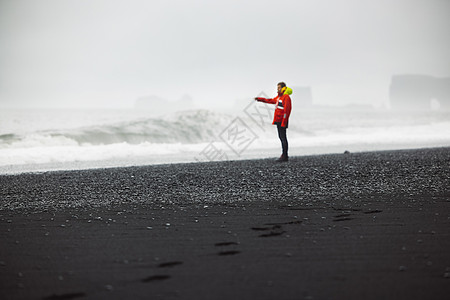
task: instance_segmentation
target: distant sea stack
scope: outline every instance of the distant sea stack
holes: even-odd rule
[[[437,104],[442,109],[450,109],[450,77],[441,78],[425,75],[414,75],[396,75],[392,77],[389,93],[391,108],[400,110],[404,109],[425,110],[430,110],[432,107],[432,103]]]

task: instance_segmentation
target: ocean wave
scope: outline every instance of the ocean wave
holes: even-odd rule
[[[232,121],[232,116],[220,114],[205,110],[181,112],[161,118],[148,118],[110,124],[97,125],[65,130],[49,130],[33,132],[25,134],[16,134],[12,133],[8,134],[0,135],[0,148],[19,148],[61,146],[107,145],[120,143],[135,144],[147,143],[158,144],[174,143],[189,144],[194,144],[208,142],[215,139],[220,131],[224,129],[228,123]]]
[[[39,129],[38,122],[27,119],[29,127],[8,131],[4,130],[0,136],[0,166],[31,164],[62,163],[96,161],[112,161],[113,165],[121,161],[137,164],[160,161],[160,157],[169,156],[190,161],[200,158],[212,145],[231,160],[250,156],[257,152],[256,157],[270,153],[278,153],[280,147],[276,127],[271,124],[271,115],[264,120],[264,126],[257,122],[252,117],[242,112],[228,114],[204,110],[179,112],[159,118],[134,115],[119,120],[115,116],[105,121],[100,116],[96,122],[84,122],[82,113],[77,116],[83,126],[75,126],[71,123],[55,122],[55,115],[50,113],[45,124],[45,130]],[[319,113],[305,111],[291,117],[288,134],[291,155],[299,155],[307,153],[330,153],[343,150],[358,151],[423,147],[450,146],[448,114],[436,115],[423,114],[415,117],[373,113],[353,114],[338,111]],[[246,151],[237,155],[231,142],[220,139],[229,136],[229,127],[238,117],[256,135],[250,145],[245,146]],[[65,119],[58,115],[59,120]]]

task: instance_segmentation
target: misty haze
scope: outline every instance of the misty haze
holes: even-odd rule
[[[272,121],[275,106],[256,102],[252,98],[262,95],[269,98],[276,97],[276,84],[283,80],[292,90],[292,110],[288,133],[292,156],[298,155],[449,146],[450,31],[450,4],[446,1],[293,1],[243,2],[172,1],[169,5],[161,1],[47,1],[1,1],[0,8],[0,167],[4,172],[18,172],[29,169],[98,167],[216,160],[207,150],[216,149],[222,159],[231,160],[279,156],[279,142]],[[245,151],[236,152],[224,138],[236,118],[251,135]]]

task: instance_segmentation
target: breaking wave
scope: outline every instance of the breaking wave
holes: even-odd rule
[[[150,118],[127,121],[114,124],[97,125],[73,129],[61,130],[56,129],[52,130],[38,131],[24,134],[16,134],[12,133],[0,135],[0,148],[24,148],[41,146],[45,147],[52,146],[66,146],[105,145],[123,143],[135,145],[143,143],[160,144],[172,143],[193,144],[211,141],[215,138],[220,131],[232,120],[232,116],[222,115],[204,110],[195,111],[181,112],[174,115],[162,118]]]

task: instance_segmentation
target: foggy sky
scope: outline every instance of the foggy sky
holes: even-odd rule
[[[72,0],[0,0],[0,107],[133,107],[136,98],[148,95],[158,95],[175,101],[185,94],[190,94],[198,105],[223,107],[239,99],[251,98],[262,91],[274,95],[276,82],[283,81],[292,86],[312,86],[315,104],[341,104],[352,103],[380,105],[387,101],[387,90],[392,74],[418,73],[439,76],[450,76],[450,0],[368,0],[226,1]]]

